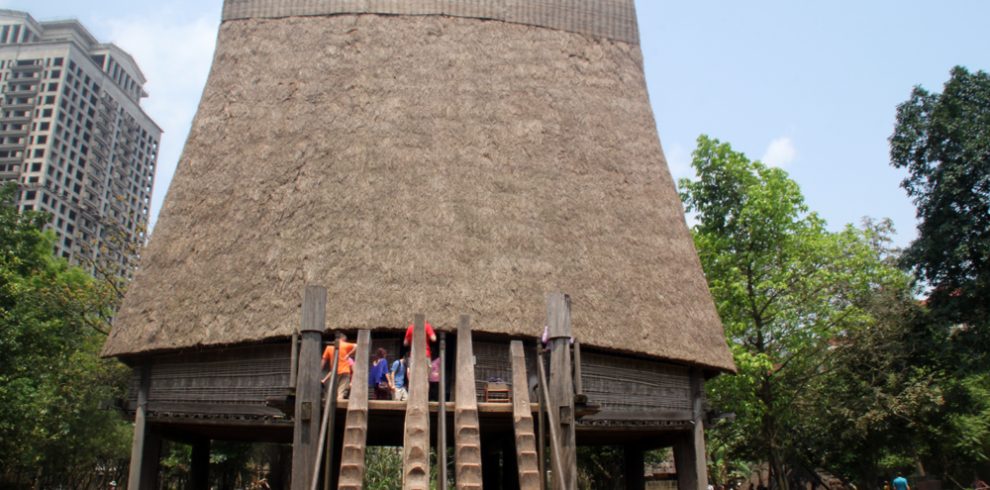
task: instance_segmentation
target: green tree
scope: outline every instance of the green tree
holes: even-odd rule
[[[53,234],[41,231],[49,217],[40,213],[18,213],[13,203],[16,187],[8,184],[0,193],[0,351],[4,352],[0,359],[0,486],[64,486],[83,487],[119,477],[128,455],[129,425],[118,414],[106,408],[111,399],[122,397],[127,374],[118,362],[99,358],[98,353],[105,336],[95,328],[111,306],[100,302],[106,295],[100,284],[83,271],[53,257]]]
[[[693,228],[695,243],[739,371],[737,376],[721,376],[709,385],[709,397],[714,406],[737,414],[736,422],[711,432],[716,446],[729,446],[731,455],[750,461],[765,461],[769,464],[771,486],[788,489],[788,470],[808,469],[812,463],[795,435],[801,401],[815,394],[808,392],[812,382],[827,373],[826,357],[835,341],[872,324],[874,320],[863,306],[874,291],[904,275],[876,256],[869,232],[850,227],[838,232],[829,232],[820,216],[808,210],[798,185],[782,170],[753,161],[720,141],[701,135],[692,160],[698,179],[680,181],[681,195],[688,212],[696,213],[697,223]]]
[[[905,252],[905,264],[915,270],[931,287],[930,305],[948,320],[985,330],[990,312],[990,75],[982,71],[971,73],[962,67],[955,67],[941,94],[931,93],[920,87],[915,87],[909,100],[898,106],[896,127],[890,139],[891,162],[894,167],[906,169],[909,175],[901,184],[917,206],[919,236]],[[980,362],[985,364],[986,336],[983,331]]]

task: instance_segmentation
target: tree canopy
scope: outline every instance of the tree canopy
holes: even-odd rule
[[[931,305],[950,320],[986,327],[990,311],[990,75],[981,71],[971,73],[963,67],[954,67],[940,95],[916,86],[908,100],[898,106],[896,127],[890,139],[891,162],[894,167],[906,169],[909,175],[901,184],[916,204],[919,221],[918,237],[906,251],[903,261],[931,286]]]
[[[41,231],[49,216],[34,212],[18,213],[13,201],[16,187],[8,184],[0,193],[0,350],[3,354],[0,358],[0,487],[29,485],[45,487],[71,482],[81,488],[119,478],[127,458],[130,426],[119,414],[109,408],[113,399],[122,398],[127,372],[117,361],[100,359],[98,353],[104,339],[102,324],[113,305],[106,302],[110,295],[101,284],[86,273],[53,256],[54,235]]]

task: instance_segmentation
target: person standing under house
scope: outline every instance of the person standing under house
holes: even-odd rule
[[[907,479],[902,476],[898,475],[897,477],[892,480],[893,490],[912,490],[908,483]]]
[[[391,398],[391,391],[388,378],[389,370],[389,366],[387,358],[387,351],[383,347],[376,350],[376,356],[371,365],[369,372],[368,384],[374,397],[373,399],[380,400],[387,400]]]
[[[338,362],[337,373],[338,377],[337,386],[337,395],[338,399],[346,399],[349,395],[352,369],[350,358],[355,354],[356,344],[352,343],[346,341],[346,335],[340,335],[340,352],[338,358]],[[321,370],[331,368],[335,349],[333,344],[329,344],[325,349],[322,355]],[[320,382],[325,384],[332,374],[328,372],[326,376]]]
[[[391,367],[389,375],[389,382],[393,395],[393,400],[400,401],[405,401],[408,399],[407,382],[407,358],[405,354],[402,357],[394,361]]]

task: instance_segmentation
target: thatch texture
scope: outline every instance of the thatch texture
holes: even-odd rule
[[[573,328],[586,344],[720,369],[732,369],[732,361],[662,153],[648,101],[638,46],[556,30],[499,22],[437,16],[342,15],[223,22],[212,71],[159,222],[103,352],[108,356],[287,337],[299,323],[301,296],[306,283],[329,288],[328,325],[332,328],[403,328],[418,311],[440,329],[453,329],[460,314],[470,314],[478,331],[537,336],[545,320],[545,292],[559,290],[573,295]]]
[[[223,20],[235,20],[253,18],[274,18],[338,14],[441,15],[503,21],[551,28],[638,44],[638,33],[635,13],[634,0],[224,0]]]

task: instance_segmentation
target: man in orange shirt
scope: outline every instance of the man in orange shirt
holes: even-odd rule
[[[428,322],[424,324],[426,337],[425,351],[427,358],[431,358],[430,342],[436,342],[437,338],[432,325]],[[411,358],[411,344],[413,335],[414,325],[410,324],[406,331],[404,339],[403,346],[410,347],[409,352]]]
[[[340,351],[338,359],[337,375],[338,379],[337,384],[337,395],[338,399],[346,399],[349,395],[351,376],[352,371],[350,358],[354,355],[357,345],[346,341],[346,335],[341,335],[340,340]],[[330,344],[325,349],[322,355],[321,370],[331,368],[334,355],[334,345]],[[325,384],[332,374],[328,372],[326,376],[320,382]]]

